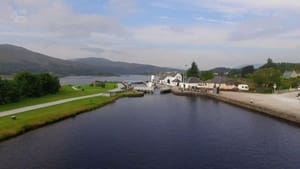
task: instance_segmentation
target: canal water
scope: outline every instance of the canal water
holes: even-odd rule
[[[164,95],[154,94],[139,98],[122,98],[115,103],[99,109],[30,132],[15,138],[0,143],[0,169],[28,168],[41,169],[47,168],[54,169],[287,169],[300,168],[300,128],[266,116],[210,99],[198,97],[181,97],[170,94]]]

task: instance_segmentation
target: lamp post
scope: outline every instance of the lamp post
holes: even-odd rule
[[[277,86],[276,82],[275,84],[274,82],[273,89],[274,89],[274,93],[275,93]]]

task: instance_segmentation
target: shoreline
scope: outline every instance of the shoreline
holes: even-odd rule
[[[143,93],[137,92],[132,92],[128,92],[120,93],[115,96],[111,97],[106,100],[102,102],[96,103],[90,107],[87,107],[82,109],[78,108],[79,109],[66,114],[62,113],[61,116],[57,117],[49,118],[43,121],[44,120],[42,120],[35,122],[34,121],[30,124],[21,126],[17,126],[20,128],[18,129],[8,128],[6,134],[4,131],[4,134],[0,135],[0,143],[28,132],[48,125],[53,124],[57,122],[62,121],[69,118],[73,118],[80,114],[84,113],[101,108],[109,104],[115,103],[117,100],[122,98],[129,97],[127,98],[134,97],[143,97],[144,95]],[[94,98],[84,99],[82,100],[89,100],[94,99],[99,97],[92,97]],[[11,120],[9,116],[6,116],[2,118],[8,118]],[[63,105],[65,104],[60,104]]]
[[[220,94],[214,94],[209,92],[207,93],[201,92],[203,93],[198,93],[190,91],[186,91],[182,92],[176,89],[171,91],[174,95],[185,96],[202,96],[217,100],[229,104],[257,112],[265,115],[292,123],[300,127],[300,100],[297,100],[295,96],[294,100],[286,96],[287,94],[283,95],[275,94],[257,94],[251,93],[233,92],[221,91]],[[291,95],[294,93],[290,94]]]

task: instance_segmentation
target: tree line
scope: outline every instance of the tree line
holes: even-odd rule
[[[259,92],[272,92],[274,85],[278,89],[282,89],[295,88],[300,85],[300,77],[296,78],[290,78],[286,79],[281,76],[287,70],[291,70],[300,71],[300,63],[274,63],[272,59],[268,58],[266,63],[257,69],[252,65],[245,66],[239,69],[232,69],[224,74],[232,79],[239,81],[243,83],[247,83],[251,84],[251,88]],[[199,71],[196,63],[192,61],[191,67],[187,70],[186,75],[188,77],[196,77],[202,80],[206,80],[211,79],[215,76],[212,71]]]
[[[59,78],[48,73],[33,74],[28,72],[23,72],[16,75],[13,80],[8,80],[2,79],[0,76],[0,105],[19,101],[22,98],[40,97],[45,95],[57,93],[60,88]]]

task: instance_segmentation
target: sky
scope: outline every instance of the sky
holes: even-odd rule
[[[132,62],[179,68],[186,68],[192,61],[196,62],[201,70],[208,69],[219,66],[234,67],[250,64],[261,64],[266,62],[267,58],[271,58],[276,62],[300,62],[300,0],[294,0],[163,0],[0,0],[0,44],[12,44],[24,47],[54,57],[65,59],[92,57],[107,58],[116,61]]]

